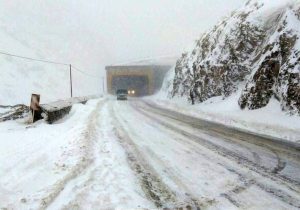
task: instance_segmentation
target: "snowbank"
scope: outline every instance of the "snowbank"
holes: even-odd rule
[[[83,140],[78,138],[82,132],[85,132],[86,123],[88,119],[90,112],[94,110],[99,100],[91,100],[86,105],[78,104],[74,105],[69,116],[59,123],[51,125],[49,125],[41,121],[29,126],[19,121],[8,121],[0,124],[0,210],[5,204],[8,209],[26,209],[27,205],[36,210],[42,202],[42,198],[55,191],[55,189],[60,183],[56,180],[64,180],[78,165],[82,164],[82,158],[86,158],[85,153],[86,146],[82,142]]]
[[[146,100],[169,109],[180,112],[184,114],[222,124],[247,131],[256,133],[261,135],[265,135],[293,142],[300,143],[300,117],[296,116],[291,116],[281,111],[280,104],[276,99],[272,98],[269,104],[263,108],[255,110],[241,110],[237,102],[239,95],[239,91],[228,98],[224,99],[221,97],[214,97],[200,104],[193,105],[184,98],[176,97],[172,99],[167,99],[165,91],[160,91],[157,95],[146,98]]]

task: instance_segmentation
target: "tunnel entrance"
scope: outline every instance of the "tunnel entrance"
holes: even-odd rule
[[[129,90],[134,91],[134,94],[131,94],[131,96],[144,96],[149,95],[149,80],[147,76],[139,75],[119,75],[117,76],[113,76],[112,81],[112,89],[114,93],[119,89],[125,89]]]
[[[170,66],[156,65],[126,65],[122,66],[105,66],[106,71],[107,87],[107,93],[112,94],[116,94],[116,89],[125,89],[130,90],[134,92],[134,94],[128,94],[134,96],[147,96],[153,94],[160,89],[163,82],[164,75],[170,68]]]

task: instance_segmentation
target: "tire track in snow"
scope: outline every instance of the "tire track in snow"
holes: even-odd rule
[[[94,109],[90,114],[87,121],[87,125],[85,129],[81,132],[81,136],[79,137],[79,141],[83,143],[82,152],[79,162],[74,166],[73,166],[68,174],[60,180],[55,183],[52,188],[47,191],[50,191],[48,195],[41,199],[41,203],[40,204],[39,209],[47,209],[57,198],[65,188],[65,187],[69,182],[77,177],[85,171],[93,162],[93,154],[92,149],[94,142],[93,142],[96,135],[96,123],[99,116],[99,108],[107,101],[99,101]]]
[[[60,199],[59,207],[63,210],[72,209],[111,209],[120,208],[129,209],[139,207],[143,205],[152,209],[154,205],[146,199],[142,191],[136,183],[136,178],[128,165],[126,159],[124,161],[125,153],[114,134],[114,127],[112,123],[112,119],[110,115],[107,102],[101,109],[97,132],[98,134],[94,147],[94,158],[95,160],[91,166],[75,180],[68,187],[68,193],[64,193],[63,199]]]
[[[246,177],[240,173],[239,173],[229,165],[227,164],[222,163],[219,161],[217,161],[206,154],[202,153],[203,147],[201,149],[201,145],[192,141],[181,138],[177,139],[177,138],[172,139],[177,142],[182,144],[184,141],[184,145],[186,146],[188,145],[190,150],[201,156],[205,159],[209,160],[210,162],[214,162],[232,173],[238,176],[240,183],[232,189],[223,193],[220,193],[220,197],[224,197],[226,199],[235,206],[239,208],[246,208],[242,202],[234,198],[237,194],[241,193],[246,190],[250,187],[255,183],[255,179]],[[208,199],[206,198],[204,202],[198,199],[199,206],[203,207],[205,208],[214,203],[215,203],[215,199]],[[166,132],[170,133],[170,135],[178,134],[178,131],[175,131],[166,127],[159,127],[160,126],[156,127],[161,130],[163,131],[161,132]],[[169,176],[175,181],[179,180],[177,177],[177,179],[172,176],[173,173],[169,170],[168,171],[167,175]],[[150,119],[149,124],[152,120],[153,123],[153,119],[147,116],[147,120]],[[186,192],[189,192],[188,188],[184,186],[184,189],[187,189]],[[152,158],[155,157],[154,152],[152,152],[153,154]],[[183,187],[184,185],[179,184],[180,187]],[[144,112],[139,114],[141,114],[145,116]],[[140,112],[140,109],[136,111]],[[183,183],[180,180],[179,183]],[[203,148],[207,149],[206,147]],[[169,167],[164,166],[167,168]]]
[[[250,160],[246,157],[242,156],[237,153],[227,149],[227,148],[218,145],[208,140],[201,137],[195,135],[177,127],[173,126],[172,124],[168,123],[164,120],[158,118],[148,114],[151,113],[157,116],[165,118],[169,118],[176,121],[182,123],[179,119],[158,113],[150,107],[152,109],[144,109],[144,107],[141,107],[134,104],[133,106],[143,114],[154,120],[159,121],[163,125],[178,132],[180,130],[184,135],[193,137],[192,139],[199,143],[201,142],[203,146],[205,146],[214,150],[221,152],[230,156],[235,159],[235,161],[239,163],[241,159],[246,165],[255,169],[263,174],[267,173],[271,178],[280,180],[286,184],[288,184],[289,189],[295,190],[300,194],[300,182],[292,179],[284,175],[279,174],[279,171],[284,169],[285,163],[279,156],[275,149],[270,146],[263,144],[257,146],[266,147],[270,150],[276,159],[277,163],[275,167],[270,169],[264,166],[258,164]],[[194,128],[198,130],[198,128],[183,121],[183,123]],[[238,144],[240,145],[244,147],[244,145]],[[243,141],[245,140],[240,139]],[[296,188],[293,187],[296,186]],[[222,140],[222,135],[221,138]]]
[[[204,150],[212,151],[200,145],[199,142],[190,141],[186,136],[171,139],[179,143],[184,147],[188,146],[190,150],[206,159],[219,165],[234,174],[239,178],[239,181],[234,188],[219,194],[219,197],[222,197],[226,199],[235,206],[239,208],[247,208],[245,204],[241,201],[235,198],[237,194],[241,193],[246,190],[250,187],[255,183],[255,179],[244,175],[237,172],[229,163],[225,164],[212,158],[208,155],[202,152],[204,148]],[[199,196],[195,196],[194,193],[189,190],[189,187],[183,184],[182,180],[184,177],[179,178],[172,169],[169,169],[168,164],[159,158],[153,151],[146,147],[146,152],[150,154],[151,160],[154,160],[159,165],[161,165],[164,169],[161,173],[165,174],[169,178],[177,185],[179,189],[184,191],[187,196],[196,204],[201,208],[206,208],[216,203],[217,202],[215,198],[211,198]],[[178,136],[178,130],[175,131],[164,126],[155,126],[155,128],[159,130],[163,133],[169,133],[170,136]],[[144,115],[143,113],[138,113],[141,111],[132,108],[132,111],[135,110],[139,116],[143,116],[142,118],[136,120],[146,120],[148,125],[158,121],[153,121],[153,119]],[[128,127],[129,130],[134,130],[133,128]]]
[[[283,170],[285,165],[285,161],[282,160],[278,154],[275,149],[274,149],[270,146],[263,144],[255,144],[253,143],[252,145],[242,136],[238,134],[232,133],[230,134],[231,138],[228,135],[225,131],[216,129],[212,126],[207,130],[200,128],[192,122],[188,123],[184,121],[180,122],[186,125],[192,126],[194,128],[199,130],[200,129],[202,133],[203,133],[214,138],[218,138],[223,140],[223,141],[228,143],[231,145],[238,145],[242,148],[249,151],[249,152],[253,157],[254,162],[246,157],[243,153],[233,152],[238,155],[242,155],[251,162],[255,164],[268,170],[266,167],[261,164],[262,160],[261,158],[256,151],[254,151],[248,146],[258,146],[259,149],[263,148],[269,151],[277,160],[276,159],[277,165],[273,168],[269,170],[271,171],[275,171],[278,173]],[[180,121],[175,117],[171,117],[167,115],[159,113],[157,113],[155,109],[153,109],[150,105],[146,103],[147,107],[141,107],[135,104],[136,105],[132,105],[138,109],[148,110],[146,111],[153,113],[157,115],[161,115],[176,121]],[[219,146],[217,144],[213,143],[217,146]],[[226,149],[225,146],[224,149]],[[211,142],[213,141],[208,141]]]
[[[300,161],[300,146],[291,142],[281,141],[277,139],[272,139],[272,137],[264,136],[259,135],[249,131],[245,131],[240,129],[227,126],[223,124],[199,118],[194,117],[186,114],[174,111],[144,100],[140,102],[149,108],[156,113],[175,120],[181,119],[182,122],[196,128],[196,129],[200,129],[204,132],[206,130],[216,134],[220,133],[226,136],[232,136],[237,139],[250,144],[255,145],[259,147],[263,147],[267,146],[279,151],[291,160],[295,160]]]
[[[246,167],[253,171],[257,172],[259,174],[285,186],[290,190],[295,192],[295,193],[299,194],[299,183],[295,181],[288,178],[284,177],[277,173],[275,173],[264,167],[260,166],[244,157],[242,157],[235,153],[213,143],[188,132],[178,127],[171,124],[164,120],[154,117],[146,112],[146,111],[135,105],[133,105],[135,109],[145,116],[165,127],[186,137],[186,139],[193,141],[217,153],[222,156],[230,159],[241,165]],[[254,184],[266,192],[276,197],[280,200],[296,208],[300,208],[300,203],[299,199],[281,190],[267,185],[258,181],[254,183],[250,179],[250,183]],[[240,204],[233,199],[232,198],[231,193],[226,193],[222,195],[235,205],[237,206]],[[233,191],[240,192],[239,187]],[[242,179],[246,180],[250,178],[245,177]],[[153,112],[151,113],[156,115],[158,114]],[[245,184],[246,187],[251,185]],[[297,186],[293,186],[294,183]]]
[[[196,209],[200,209],[199,205],[196,201],[192,199],[187,196],[184,200],[180,200],[172,190],[164,183],[162,181],[158,174],[156,174],[155,170],[150,166],[124,129],[115,114],[115,110],[112,108],[110,108],[111,114],[114,120],[115,128],[115,135],[117,136],[120,143],[126,152],[129,164],[134,172],[135,172],[140,182],[142,188],[148,198],[159,208],[175,208]]]
[[[225,132],[221,132],[220,130],[211,129],[214,131],[214,135],[218,136],[220,138],[229,142],[233,142],[238,145],[247,149],[251,152],[253,156],[255,161],[254,163],[259,166],[262,166],[262,160],[258,154],[259,153],[257,153],[245,145],[239,142],[237,142],[240,141],[246,143],[248,142],[242,137],[243,136],[233,134],[233,139],[232,139],[228,138]],[[283,160],[281,158],[278,154],[278,152],[270,146],[269,146],[265,144],[261,144],[260,143],[260,147],[262,147],[270,151],[274,156],[276,158],[277,162],[276,166],[272,169],[268,169],[273,173],[278,173],[284,169],[286,165],[286,162]],[[237,141],[233,141],[235,140],[234,139],[239,140]],[[259,144],[254,144],[257,146],[259,145]]]
[[[157,156],[154,151],[153,151],[148,148],[145,150],[151,155],[151,159],[153,160],[163,168],[164,168],[163,173],[176,184],[181,191],[181,193],[184,193],[185,197],[187,197],[188,202],[193,203],[195,207],[197,207],[201,209],[210,206],[215,203],[215,200],[213,198],[205,197],[201,196],[201,197],[195,195],[193,191],[191,191],[187,185],[183,183],[182,179],[181,179],[180,175],[176,174],[173,170],[168,167],[168,164]]]

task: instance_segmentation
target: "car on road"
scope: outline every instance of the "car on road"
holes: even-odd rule
[[[119,89],[116,91],[117,99],[118,100],[127,100],[128,95],[128,91],[125,89]]]
[[[128,91],[128,95],[131,96],[135,96],[136,92],[135,90],[129,89]]]

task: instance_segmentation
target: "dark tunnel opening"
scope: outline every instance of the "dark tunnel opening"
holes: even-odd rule
[[[121,75],[123,76],[114,76],[112,79],[112,89],[113,93],[116,93],[116,90],[121,89],[125,89],[129,90],[134,91],[134,94],[129,94],[132,96],[144,96],[149,95],[149,80],[147,76]]]

